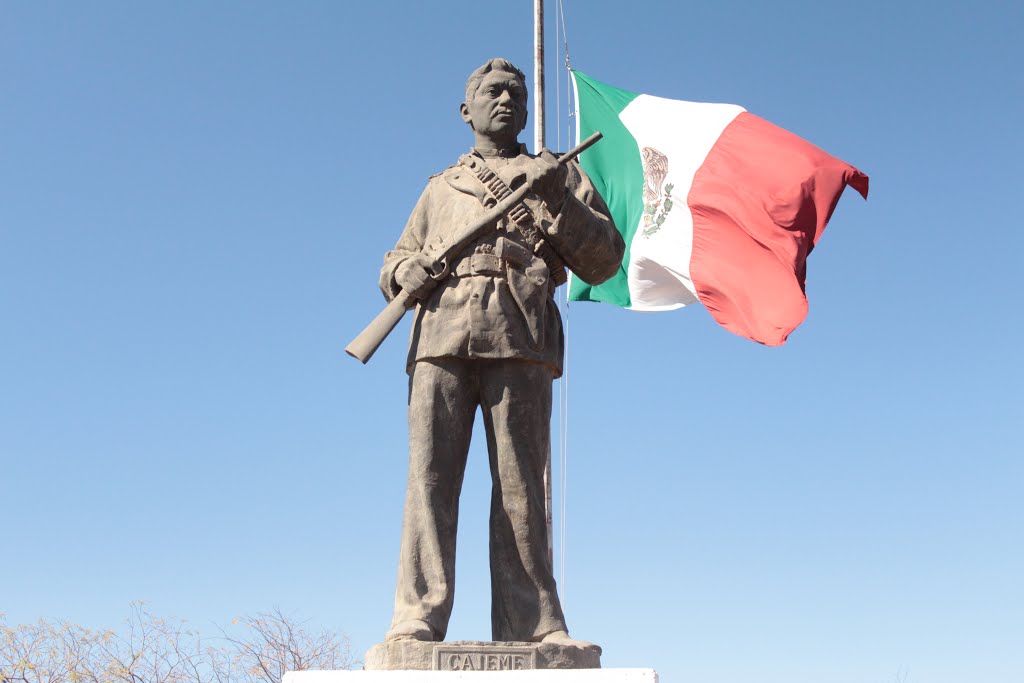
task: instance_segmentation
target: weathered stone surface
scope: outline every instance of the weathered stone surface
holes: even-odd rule
[[[600,669],[600,649],[596,647],[585,648],[547,643],[463,641],[447,642],[426,642],[411,640],[384,641],[374,646],[366,653],[364,669],[369,670],[426,670],[449,671],[509,671],[539,669]]]
[[[492,478],[490,517],[491,637],[498,642],[547,639],[558,646],[537,652],[562,668],[564,662],[597,660],[599,653],[577,657],[565,653],[573,648],[553,577],[546,522],[544,472],[549,457],[552,381],[562,373],[564,338],[554,294],[568,267],[583,281],[596,285],[619,272],[625,245],[595,187],[574,161],[564,165],[548,151],[530,155],[517,139],[528,118],[525,74],[505,59],[492,59],[470,74],[459,114],[472,131],[475,148],[442,173],[431,177],[395,247],[385,255],[379,284],[388,301],[409,299],[417,303],[407,365],[410,376],[408,402],[410,454],[394,614],[386,640],[417,639],[428,643],[432,667],[433,643],[445,640],[453,606],[459,500],[476,414],[482,412]],[[520,197],[505,216],[490,215],[496,203]],[[396,661],[414,656],[395,645]]]

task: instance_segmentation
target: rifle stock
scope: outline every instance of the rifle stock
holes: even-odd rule
[[[346,353],[366,364],[384,340],[397,325],[407,311],[415,306],[415,301],[406,291],[402,290],[345,349]],[[457,237],[442,254],[428,254],[440,263],[456,255],[483,230],[496,221],[518,204],[530,189],[529,185],[523,185],[510,196],[496,206],[475,222],[460,232]],[[565,164],[602,138],[599,130],[558,159],[558,163]]]
[[[366,364],[383,341],[397,325],[407,311],[415,305],[414,299],[405,290],[401,290],[398,294],[374,319],[345,349],[346,353]]]

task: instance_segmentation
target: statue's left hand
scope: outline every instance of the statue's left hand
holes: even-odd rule
[[[528,171],[528,180],[531,184],[532,192],[543,200],[552,214],[557,214],[565,198],[566,188],[567,169],[565,165],[559,164],[557,159],[549,150],[545,149],[533,161],[532,167]]]

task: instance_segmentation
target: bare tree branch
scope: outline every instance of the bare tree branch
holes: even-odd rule
[[[0,683],[280,683],[286,671],[309,669],[350,669],[358,666],[347,637],[327,630],[311,631],[279,608],[237,619],[217,638],[204,640],[182,620],[158,618],[141,603],[133,603],[122,630],[91,631],[75,624],[41,619],[34,624],[9,626],[0,612]]]

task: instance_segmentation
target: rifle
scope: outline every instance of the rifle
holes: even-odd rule
[[[448,260],[457,255],[471,242],[475,240],[521,201],[531,188],[530,183],[525,183],[508,197],[474,222],[457,232],[453,240],[446,244],[435,243],[423,249],[423,253],[432,259],[431,276],[436,281],[441,281],[450,274]],[[345,349],[346,353],[365,364],[402,318],[407,311],[417,305],[415,300],[403,288],[386,307]],[[557,160],[559,164],[564,164],[573,159],[600,139],[602,135],[599,130]]]

